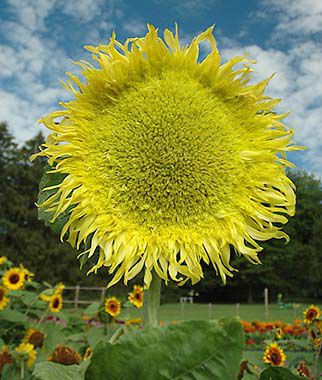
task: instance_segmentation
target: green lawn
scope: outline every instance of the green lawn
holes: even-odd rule
[[[195,319],[216,319],[226,317],[232,317],[237,315],[237,308],[236,304],[215,304],[210,308],[208,304],[186,304],[183,306],[178,303],[176,304],[167,304],[161,305],[160,312],[160,319],[165,322]],[[301,305],[296,309],[291,308],[287,309],[281,309],[278,305],[274,304],[270,305],[268,318],[265,318],[265,310],[263,304],[256,304],[252,305],[244,304],[239,305],[239,315],[241,319],[248,321],[258,320],[263,321],[271,321],[280,320],[284,322],[291,322],[295,319],[303,319],[303,312],[308,305],[306,304]],[[122,314],[121,318],[137,317],[141,316],[142,310],[131,310],[129,315]]]

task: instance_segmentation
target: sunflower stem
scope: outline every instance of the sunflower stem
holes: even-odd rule
[[[145,291],[144,296],[144,324],[147,328],[147,326],[157,327],[159,324],[159,309],[160,305],[161,285],[161,280],[159,276],[152,270],[152,280],[149,289]]]

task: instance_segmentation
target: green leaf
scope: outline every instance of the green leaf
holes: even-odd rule
[[[88,316],[91,317],[93,317],[97,315],[101,308],[101,302],[93,302],[87,307],[86,308],[83,313]]]
[[[95,327],[91,327],[88,331],[87,336],[87,340],[89,345],[93,350],[101,340],[105,338],[104,332],[104,328]]]
[[[83,368],[78,365],[65,366],[57,363],[51,362],[42,362],[35,365],[35,368],[33,374],[35,380],[84,380]]]
[[[106,341],[100,343],[94,351],[91,363],[85,375],[85,380],[117,380],[121,379],[134,380],[140,379],[149,380],[211,380],[235,379],[239,369],[239,364],[242,357],[243,335],[240,322],[236,319],[217,321],[189,321],[176,325],[171,325],[164,327],[150,328],[131,334],[124,335],[114,345]]]
[[[60,234],[63,227],[67,221],[69,217],[70,212],[70,208],[56,218],[55,222],[51,222],[54,212],[48,212],[44,210],[41,206],[41,204],[51,196],[57,192],[57,189],[48,190],[44,190],[45,188],[59,184],[63,181],[66,176],[65,174],[57,173],[47,173],[53,168],[47,164],[44,169],[44,173],[40,181],[39,188],[38,200],[37,202],[40,206],[38,209],[38,219],[44,221],[46,225],[50,227],[55,233]]]
[[[5,310],[0,311],[0,320],[3,320],[19,324],[24,324],[26,321],[27,323],[27,316],[24,314],[18,311],[9,309],[5,309]]]
[[[298,380],[303,379],[303,377],[295,375],[289,370],[285,368],[277,367],[270,367],[265,370],[262,373],[259,380]]]

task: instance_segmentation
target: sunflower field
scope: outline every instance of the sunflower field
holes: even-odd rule
[[[146,363],[156,357],[149,347],[159,343],[160,347],[157,352],[162,363],[179,349],[188,343],[185,337],[190,336],[194,343],[191,349],[203,347],[197,361],[204,361],[205,366],[215,366],[232,379],[269,379],[272,374],[283,379],[295,379],[299,378],[316,379],[321,371],[322,322],[319,308],[312,305],[305,310],[303,320],[297,320],[292,324],[277,321],[268,323],[257,321],[249,322],[237,320],[172,322],[167,324],[163,323],[153,333],[144,327],[142,318],[120,318],[121,311],[134,308],[143,310],[144,291],[140,285],[135,285],[126,299],[120,299],[110,294],[101,302],[94,302],[87,307],[77,312],[64,307],[64,283],[59,283],[53,287],[46,283],[37,282],[33,273],[22,265],[15,267],[6,257],[0,257],[1,284],[0,289],[0,375],[2,380],[35,379],[44,380],[59,379],[63,380],[72,379],[78,380],[89,379],[115,379],[122,374],[128,379],[137,378],[130,366],[140,366],[143,377]],[[219,366],[209,355],[219,355],[225,347],[230,353],[231,369]],[[177,364],[178,368],[185,366],[195,354],[186,348]],[[180,379],[192,379],[192,372],[185,377],[176,377]],[[164,340],[169,345],[166,353],[163,348]],[[173,358],[168,365],[168,371],[174,363]],[[159,367],[154,366],[153,372]]]

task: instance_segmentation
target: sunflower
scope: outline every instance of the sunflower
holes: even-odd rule
[[[315,319],[318,319],[321,313],[320,308],[316,306],[312,305],[311,306],[307,308],[304,312],[304,322],[308,324],[312,323]]]
[[[121,311],[121,302],[115,297],[109,297],[111,298],[107,298],[105,302],[105,312],[109,314],[110,316],[115,317],[119,315]]]
[[[273,366],[283,366],[286,359],[286,356],[282,348],[276,343],[270,343],[272,344],[268,345],[265,351],[263,358],[264,362]]]
[[[65,285],[61,282],[57,284],[55,290],[54,294],[55,293],[57,295],[62,295],[64,288],[65,290]]]
[[[0,377],[1,379],[1,374],[2,370],[6,363],[7,364],[11,364],[13,363],[13,359],[11,355],[7,346],[3,346],[1,350],[0,351]]]
[[[7,296],[6,298],[7,290],[7,289],[3,287],[0,286],[0,310],[1,310],[5,309],[9,302],[9,298]]]
[[[34,273],[33,273],[27,269],[21,264],[20,267],[21,272],[24,274],[24,278],[26,282],[31,282],[33,277],[34,277]]]
[[[310,379],[311,377],[311,376],[307,363],[304,361],[302,361],[298,364],[297,371],[299,375]]]
[[[277,328],[275,332],[275,335],[277,339],[282,339],[283,335],[283,331],[282,328]]]
[[[45,338],[45,334],[39,330],[31,328],[27,330],[25,335],[23,339],[24,342],[32,344],[35,348],[40,348],[43,346]]]
[[[28,367],[31,367],[35,361],[36,359],[37,353],[32,344],[28,343],[22,343],[15,349],[19,356],[20,360],[26,361]]]
[[[50,167],[46,174],[53,185],[43,189],[47,197],[38,206],[48,214],[53,224],[62,215],[66,221],[61,231],[61,241],[65,238],[78,250],[85,242],[90,247],[82,253],[90,257],[97,253],[98,259],[91,272],[106,266],[114,275],[109,287],[124,277],[124,284],[145,269],[144,284],[150,286],[153,270],[166,282],[169,278],[182,284],[190,279],[194,285],[203,277],[202,263],[212,264],[224,283],[234,270],[229,263],[231,251],[244,255],[253,264],[259,263],[258,254],[262,249],[258,242],[274,238],[289,238],[280,228],[295,211],[294,183],[287,177],[286,166],[293,166],[286,158],[286,151],[301,149],[292,143],[293,131],[282,123],[283,115],[276,114],[274,107],[280,102],[263,94],[270,78],[256,84],[249,84],[252,70],[244,56],[238,56],[221,65],[212,27],[195,37],[188,46],[180,46],[177,27],[175,34],[166,29],[162,40],[154,26],[148,25],[148,33],[142,38],[130,38],[122,45],[113,33],[107,45],[87,46],[99,68],[83,60],[77,63],[82,69],[83,81],[71,73],[65,87],[75,98],[69,102],[60,102],[61,108],[40,120],[52,132],[34,157],[45,156]],[[199,61],[199,47],[205,40],[210,44],[210,53],[203,61]],[[242,68],[234,69],[237,64]]]
[[[92,349],[89,347],[88,346],[84,354],[83,359],[84,360],[86,360],[90,358],[92,354]]]
[[[61,295],[59,294],[55,294],[51,296],[49,302],[49,307],[50,311],[55,313],[60,311],[62,309],[63,305],[63,299]]]
[[[0,256],[0,265],[3,265],[5,262],[6,264],[7,258],[6,256]]]
[[[52,354],[48,359],[50,361],[58,363],[64,365],[70,365],[77,364],[81,361],[81,357],[80,354],[73,349],[67,346],[62,345],[58,345]]]
[[[2,279],[3,283],[5,287],[11,290],[18,290],[22,288],[24,286],[25,280],[24,272],[19,268],[18,267],[14,267],[5,272]]]
[[[132,304],[138,308],[141,308],[143,305],[143,298],[144,294],[143,287],[139,286],[140,285],[135,285],[132,292],[129,294],[128,298],[131,304]]]

